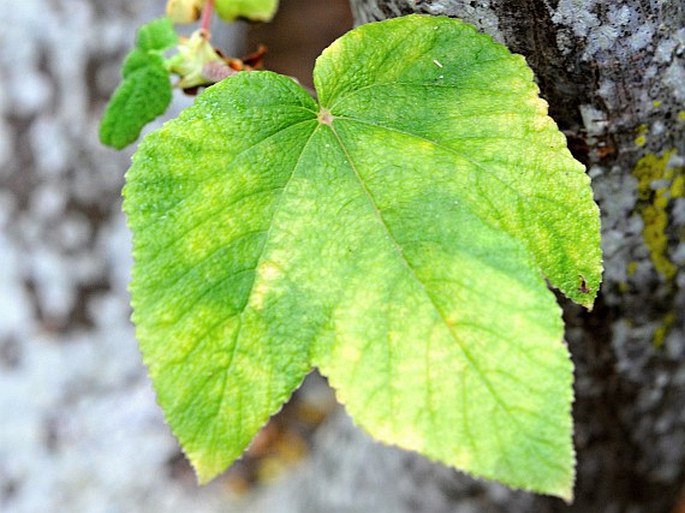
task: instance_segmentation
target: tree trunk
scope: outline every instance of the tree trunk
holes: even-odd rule
[[[568,339],[576,367],[575,444],[579,456],[575,504],[567,506],[558,500],[510,490],[494,484],[474,480],[409,453],[372,444],[341,415],[322,432],[312,466],[294,496],[294,511],[548,512],[562,511],[591,513],[684,511],[676,504],[685,473],[685,368],[680,364],[685,354],[685,271],[685,200],[683,192],[685,153],[685,5],[679,0],[624,0],[350,0],[357,24],[415,12],[453,16],[467,20],[526,58],[537,75],[542,95],[550,103],[550,112],[568,136],[570,147],[578,159],[586,164],[601,211],[605,270],[602,292],[592,313],[564,302]]]

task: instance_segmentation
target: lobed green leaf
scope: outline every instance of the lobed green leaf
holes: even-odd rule
[[[133,316],[145,360],[167,419],[204,483],[235,460],[271,414],[275,413],[314,366],[326,375],[356,422],[379,440],[413,450],[473,474],[521,488],[571,498],[575,463],[571,437],[572,365],[564,343],[560,311],[543,277],[573,299],[590,306],[600,281],[599,220],[585,171],[571,156],[538,93],[524,60],[459,20],[416,15],[359,27],[336,41],[317,61],[314,76],[320,106],[291,79],[267,72],[240,73],[206,90],[191,108],[143,141],[127,176],[124,205],[134,237]]]
[[[137,35],[136,46],[140,49],[146,51],[155,51],[162,52],[175,47],[178,41],[178,37],[174,29],[171,19],[167,17],[162,17],[148,23],[140,28]]]

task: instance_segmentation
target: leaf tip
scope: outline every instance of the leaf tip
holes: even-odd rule
[[[574,499],[575,471],[573,471],[568,482],[560,484],[559,488],[554,490],[545,491],[541,492],[560,499],[568,506],[573,505]]]
[[[600,289],[601,283],[601,265],[600,263],[599,278],[588,279],[582,274],[578,274],[577,286],[575,292],[572,296],[568,296],[575,302],[585,308],[590,312],[592,311]]]
[[[573,465],[569,468],[569,472],[564,476],[558,480],[539,486],[531,486],[533,487],[512,485],[505,483],[504,484],[514,490],[519,489],[538,494],[554,497],[560,499],[568,506],[572,505],[575,499],[574,491],[576,478],[575,450],[574,452]]]
[[[183,449],[184,454],[194,471],[198,485],[203,486],[208,484],[226,469],[226,466],[222,465],[218,465],[214,462],[208,461],[206,457],[202,457],[198,455],[190,453]]]
[[[594,308],[595,298],[596,297],[592,297],[580,303],[581,306],[585,308],[588,312],[592,312]]]
[[[574,495],[573,490],[572,488],[568,490],[568,491],[558,497],[560,498],[564,501],[567,506],[571,506],[573,504],[574,500]]]
[[[218,473],[213,472],[206,470],[202,467],[195,464],[192,464],[196,477],[198,485],[202,486],[206,485],[214,479],[218,474]]]

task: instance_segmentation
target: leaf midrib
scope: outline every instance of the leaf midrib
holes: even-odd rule
[[[226,389],[229,382],[228,377],[233,367],[240,345],[242,328],[244,324],[244,315],[249,305],[249,301],[253,294],[258,275],[257,270],[263,262],[269,243],[275,220],[278,216],[283,202],[283,198],[287,196],[287,192],[302,161],[302,158],[319,127],[317,124],[311,131],[300,153],[284,186],[281,190],[260,250],[258,258],[254,267],[254,273],[249,291],[246,295],[244,306],[236,316],[238,325],[235,330],[231,345],[227,350],[230,350],[230,357],[223,372],[222,391],[218,394],[219,400],[214,409],[213,416],[217,419],[221,414],[225,401],[228,395]],[[270,404],[273,400],[273,361],[269,367],[269,378],[266,387],[266,402]],[[239,403],[236,407],[236,413],[241,420],[243,413],[242,396],[238,394]],[[222,320],[212,325],[212,330],[227,319]],[[196,346],[183,357],[186,357],[195,350]],[[243,421],[239,420],[235,425],[242,426]]]
[[[249,305],[250,299],[253,295],[258,276],[258,270],[263,262],[269,243],[275,221],[279,214],[283,203],[283,198],[287,197],[288,191],[292,183],[294,177],[302,161],[302,158],[320,126],[316,125],[309,135],[308,139],[304,144],[290,175],[281,191],[272,215],[270,224],[266,232],[262,246],[255,266],[255,270],[249,292],[246,296],[246,301],[238,316],[238,320],[239,326],[237,327],[230,359],[226,366],[225,375],[227,376],[231,370],[241,341],[241,330],[244,323],[244,315]],[[267,386],[267,403],[271,403],[273,398],[273,361],[271,361],[269,368],[269,378]],[[217,411],[217,416],[220,412],[226,395],[226,385],[228,381],[227,378],[224,382],[223,389],[221,394],[222,400]],[[266,353],[271,355],[271,351]],[[242,406],[240,410],[242,416]]]
[[[346,158],[349,163],[354,175],[373,210],[375,216],[391,242],[402,263],[407,269],[414,280],[429,299],[433,308],[439,315],[444,324],[449,328],[449,324],[443,313],[438,307],[433,298],[427,291],[423,282],[419,279],[399,243],[389,228],[378,207],[376,201],[360,174],[354,162],[348,149],[331,123],[330,128]],[[471,356],[463,346],[462,341],[454,335],[450,328],[450,332],[469,362],[473,365],[476,371],[480,374],[480,371],[473,361]]]

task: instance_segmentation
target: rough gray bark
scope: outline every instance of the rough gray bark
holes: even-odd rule
[[[606,271],[601,295],[592,314],[566,303],[567,335],[576,366],[575,442],[579,461],[575,503],[569,507],[555,499],[535,496],[476,481],[415,456],[371,443],[340,415],[322,434],[314,461],[292,498],[294,511],[550,512],[554,511],[659,513],[673,510],[684,478],[685,448],[685,333],[684,319],[685,297],[685,200],[682,189],[685,148],[685,6],[680,0],[629,0],[618,2],[607,0],[351,0],[358,24],[414,12],[455,16],[465,19],[525,56],[537,74],[542,94],[550,103],[550,112],[568,136],[572,150],[588,167],[601,210]]]

